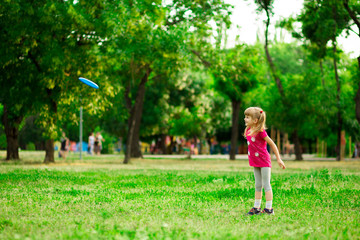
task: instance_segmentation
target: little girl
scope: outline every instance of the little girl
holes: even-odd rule
[[[245,110],[245,117],[244,119],[246,127],[244,132],[244,136],[247,140],[248,148],[249,165],[254,167],[255,185],[255,203],[253,208],[248,213],[248,215],[252,215],[261,213],[264,214],[274,214],[274,211],[272,207],[272,203],[273,195],[270,183],[271,167],[271,157],[267,150],[267,144],[269,144],[276,156],[279,166],[283,169],[285,169],[285,165],[281,158],[277,147],[273,141],[268,136],[265,130],[266,114],[261,108],[255,107],[250,107]],[[262,187],[265,191],[266,202],[266,206],[261,212]]]

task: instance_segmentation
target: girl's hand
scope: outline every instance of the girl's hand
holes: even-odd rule
[[[280,159],[277,160],[277,161],[280,167],[280,168],[285,169],[286,168],[284,162]]]

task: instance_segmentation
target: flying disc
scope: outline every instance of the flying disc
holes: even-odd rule
[[[92,81],[82,77],[79,77],[79,80],[87,85],[96,89],[100,88],[99,87],[97,84]]]

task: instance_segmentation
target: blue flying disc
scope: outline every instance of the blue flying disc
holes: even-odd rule
[[[87,85],[96,89],[100,88],[99,87],[97,84],[92,81],[82,77],[79,77],[79,80]]]

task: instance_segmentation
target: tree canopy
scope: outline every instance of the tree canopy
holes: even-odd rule
[[[306,142],[313,144],[319,139],[328,142],[329,154],[336,155],[335,146],[339,147],[341,130],[345,130],[356,141],[360,140],[359,125],[355,120],[358,113],[355,109],[359,88],[359,62],[351,58],[338,47],[337,37],[358,25],[359,3],[349,0],[340,1],[306,0],[300,15],[283,21],[279,26],[289,29],[295,37],[292,43],[285,43],[270,37],[269,26],[274,13],[274,1],[254,1],[259,11],[266,14],[264,38],[253,44],[242,43],[240,35],[238,44],[229,47],[226,42],[232,6],[222,0],[170,1],[105,1],[8,0],[0,5],[0,65],[0,102],[2,121],[0,132],[0,147],[7,149],[7,159],[19,159],[19,138],[21,134],[21,145],[26,147],[29,141],[44,142],[36,145],[46,150],[45,162],[54,162],[54,141],[58,139],[60,131],[66,131],[73,141],[78,139],[79,115],[80,106],[84,111],[85,135],[99,128],[110,138],[121,139],[126,146],[124,163],[128,163],[132,157],[142,157],[140,143],[168,135],[207,141],[225,132],[221,138],[231,142],[231,160],[243,142],[238,136],[243,132],[242,111],[249,106],[261,106],[268,114],[268,125],[286,134],[290,134],[297,147],[298,155],[302,153]],[[99,90],[89,88],[78,81],[78,77],[86,77],[98,83]],[[297,33],[291,25],[296,22],[302,25]],[[36,135],[32,141],[29,133]]]

